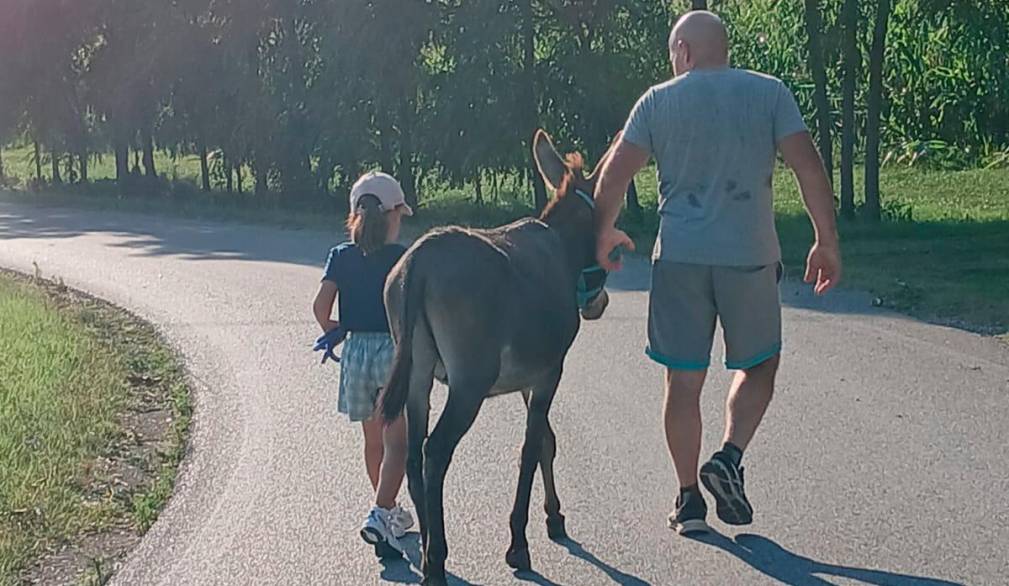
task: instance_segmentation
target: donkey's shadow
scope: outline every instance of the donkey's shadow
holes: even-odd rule
[[[626,573],[601,560],[583,547],[580,543],[570,538],[563,538],[554,542],[568,550],[569,554],[590,564],[603,572],[616,584],[624,586],[650,586],[650,583],[635,576]],[[523,581],[530,582],[539,586],[558,586],[558,585],[535,571],[515,572],[515,577]]]
[[[380,575],[382,579],[390,582],[404,584],[420,584],[424,578],[415,568],[421,568],[421,558],[420,535],[416,531],[407,534],[399,540],[403,548],[403,556],[381,558],[380,562],[383,567]],[[474,586],[472,583],[449,573],[447,579],[449,586]]]
[[[380,561],[383,567],[380,577],[386,581],[403,584],[421,584],[423,576],[414,568],[421,568],[421,557],[420,538],[418,533],[409,533],[399,540],[403,546],[404,557],[385,558]],[[614,583],[624,586],[650,586],[650,583],[630,574],[625,573],[603,561],[587,550],[579,542],[566,538],[554,542],[566,549],[569,554],[594,566],[606,574]],[[559,586],[559,585],[535,571],[518,571],[513,574],[517,579],[542,586]],[[471,582],[449,573],[448,580],[449,586],[473,586]]]

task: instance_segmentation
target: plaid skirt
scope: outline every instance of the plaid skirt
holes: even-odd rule
[[[351,332],[342,346],[340,368],[340,380],[338,402],[338,411],[348,416],[352,422],[367,421],[374,413],[379,392],[385,385],[390,374],[394,355],[394,343],[389,333],[365,332]]]

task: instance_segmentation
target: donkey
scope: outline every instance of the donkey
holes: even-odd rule
[[[585,176],[581,156],[574,154],[562,159],[542,129],[535,134],[533,151],[540,173],[556,194],[539,219],[528,218],[496,229],[478,230],[451,227],[434,230],[417,241],[394,267],[386,283],[385,300],[396,352],[391,374],[379,407],[385,420],[393,421],[406,409],[409,449],[407,467],[409,491],[418,515],[423,547],[423,585],[445,585],[446,544],[443,509],[443,485],[448,466],[459,441],[469,430],[486,398],[517,391],[522,393],[528,410],[517,492],[510,519],[511,541],[505,560],[514,569],[528,570],[531,566],[526,535],[531,488],[538,463],[543,475],[548,535],[554,540],[567,537],[554,482],[553,465],[557,443],[547,415],[562,373],[564,359],[580,327],[580,318],[599,319],[610,301],[604,287],[606,273],[595,264],[594,174]],[[428,437],[430,397],[434,377],[448,386],[447,404],[434,429]]]

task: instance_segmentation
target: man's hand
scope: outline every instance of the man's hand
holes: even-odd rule
[[[633,242],[627,234],[620,230],[612,226],[607,228],[601,228],[597,235],[597,242],[596,259],[600,267],[609,272],[622,269],[622,259],[619,253],[615,255],[613,254],[618,248],[622,248],[627,251],[634,251],[635,247]]]
[[[816,295],[822,295],[837,285],[841,277],[842,268],[839,248],[835,245],[831,246],[816,242],[811,248],[807,260],[807,264],[804,281],[810,284],[814,284],[814,291]]]

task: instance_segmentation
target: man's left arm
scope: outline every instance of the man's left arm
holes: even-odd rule
[[[602,170],[596,188],[595,198],[596,206],[597,263],[607,271],[619,270],[620,266],[619,260],[615,262],[609,258],[613,250],[619,247],[634,251],[634,243],[627,234],[615,227],[625,195],[632,179],[648,162],[650,153],[621,136]]]

